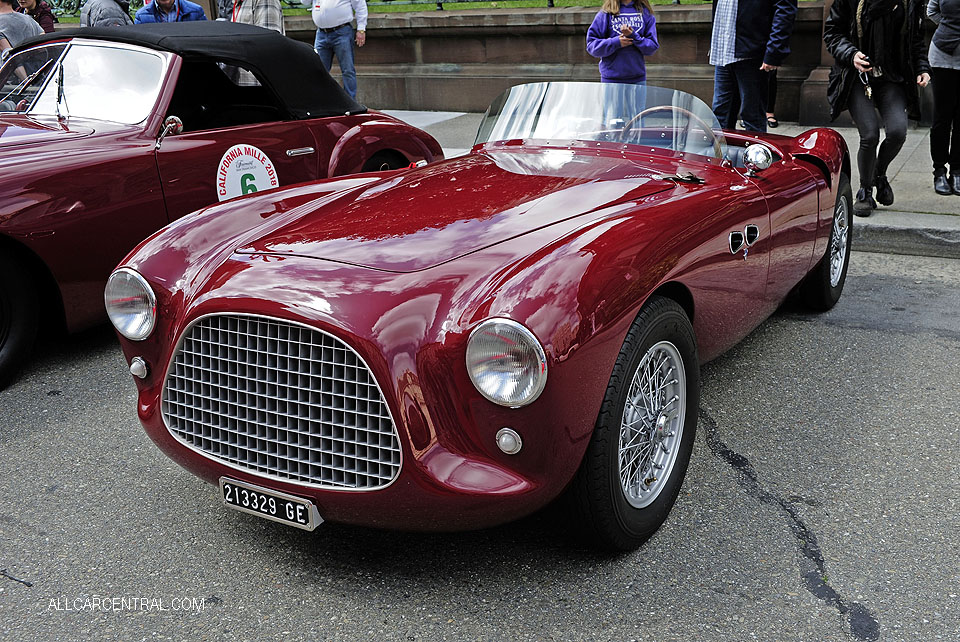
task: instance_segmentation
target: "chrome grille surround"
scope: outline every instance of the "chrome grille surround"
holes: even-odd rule
[[[402,458],[397,430],[383,395],[369,367],[351,347],[332,335],[312,327],[280,319],[244,314],[216,314],[197,318],[183,333],[168,368],[162,391],[162,419],[172,436],[190,449],[232,467],[269,478],[325,489],[348,490],[373,490],[387,487],[399,474]]]

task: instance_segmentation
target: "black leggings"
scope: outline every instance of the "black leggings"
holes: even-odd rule
[[[906,102],[906,90],[902,83],[878,82],[872,86],[872,100],[866,97],[862,86],[857,82],[852,90],[848,108],[860,134],[860,142],[857,159],[860,178],[860,187],[865,188],[873,188],[876,176],[885,176],[888,167],[902,147],[906,137],[907,125]],[[877,152],[881,124],[885,131],[885,137]]]
[[[933,112],[933,122],[930,132],[930,141],[931,155],[935,170],[944,169],[946,164],[950,163],[950,170],[953,175],[960,175],[960,70],[934,67],[932,71],[934,107]]]

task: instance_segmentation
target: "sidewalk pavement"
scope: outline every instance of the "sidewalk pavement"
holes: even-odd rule
[[[889,207],[879,207],[870,217],[853,217],[853,246],[855,250],[952,258],[960,258],[960,195],[940,196],[934,192],[929,143],[929,127],[914,127],[909,129],[905,144],[887,172],[895,196],[894,204]],[[383,110],[432,134],[440,143],[447,157],[467,153],[475,138],[483,114],[455,112],[432,112]],[[850,150],[852,170],[851,184],[855,193],[859,185],[856,157],[860,136],[854,127],[835,128],[844,137]],[[772,133],[794,136],[812,127],[782,122]]]
[[[853,246],[855,250],[954,258],[960,258],[960,195],[942,196],[933,191],[933,168],[930,154],[929,127],[911,127],[908,131],[906,142],[888,170],[887,174],[895,195],[894,204],[888,207],[880,206],[870,217],[855,217],[853,227]],[[859,185],[859,175],[856,159],[859,142],[859,132],[853,127],[835,128],[844,137],[850,151],[852,171],[851,184],[855,195]],[[811,128],[793,123],[783,123],[770,132],[794,136]]]

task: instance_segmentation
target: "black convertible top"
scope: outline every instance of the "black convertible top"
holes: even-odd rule
[[[253,71],[262,84],[272,91],[294,118],[302,119],[362,112],[367,109],[352,99],[329,74],[323,66],[320,58],[309,45],[286,37],[278,32],[246,24],[223,21],[193,21],[172,23],[158,23],[113,27],[93,27],[59,31],[34,37],[20,43],[11,54],[41,43],[76,38],[94,39],[139,45],[158,50],[173,52],[185,58],[210,58],[239,65]]]

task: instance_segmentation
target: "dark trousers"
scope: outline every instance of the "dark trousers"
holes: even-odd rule
[[[768,87],[768,74],[760,70],[762,59],[748,59],[727,65],[715,67],[715,81],[713,109],[722,129],[735,129],[738,113],[744,124],[745,129],[751,131],[766,132],[766,102]]]
[[[767,72],[768,76],[768,84],[767,101],[765,111],[767,113],[774,114],[777,95],[777,70],[772,70],[774,71]]]
[[[872,86],[872,100],[866,97],[862,86],[858,83],[853,87],[848,107],[851,115],[859,131],[860,141],[857,158],[860,177],[860,187],[865,188],[873,188],[876,176],[885,176],[888,167],[903,146],[907,132],[906,91],[902,83],[876,82]],[[881,125],[884,129],[885,137],[877,152]]]
[[[933,114],[933,122],[930,132],[930,147],[934,170],[944,169],[948,162],[952,175],[960,175],[960,70],[935,67],[932,70],[932,81],[934,105]]]

